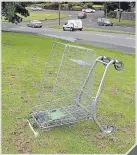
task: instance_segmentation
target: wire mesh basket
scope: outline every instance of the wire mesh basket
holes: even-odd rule
[[[97,124],[102,131],[104,130],[99,123],[96,118],[96,104],[103,85],[104,80],[109,66],[113,63],[117,70],[121,70],[123,66],[123,63],[116,60],[112,60],[106,57],[101,56],[96,59],[96,54],[93,50],[77,46],[75,46],[58,42],[54,42],[49,58],[46,65],[46,69],[42,80],[40,86],[38,93],[37,100],[36,99],[37,106],[32,108],[30,114],[33,119],[41,129],[45,129],[53,127],[67,124],[71,124],[76,122],[80,119],[86,118],[93,119]],[[97,62],[103,63],[105,67],[105,70],[100,83],[97,93],[97,95],[93,98],[94,82],[94,72]]]

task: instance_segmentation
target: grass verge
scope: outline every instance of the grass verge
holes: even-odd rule
[[[31,13],[30,11],[30,16],[26,17],[24,17],[20,15],[18,16],[21,16],[23,19],[23,21],[38,20],[44,20],[53,19],[57,19],[58,17],[58,13],[54,12],[50,12],[38,11],[32,11]],[[63,14],[61,13],[60,17],[63,18],[67,17],[68,15],[67,14]],[[4,17],[3,16],[2,21],[4,21]]]
[[[91,7],[96,8],[103,8],[105,6],[103,5],[94,5]]]
[[[118,31],[114,30],[110,30],[98,28],[95,28],[83,27],[83,30],[90,31],[103,32],[116,33],[126,34],[130,34],[134,35],[136,33],[132,32]],[[62,29],[62,25],[51,25],[53,26],[48,26],[51,28]]]
[[[45,70],[45,62],[51,50],[52,44],[54,40],[53,38],[31,34],[8,32],[2,32],[2,107],[2,154],[19,154],[23,153],[40,154],[53,154],[51,153],[59,154],[63,153],[68,154],[123,154],[127,152],[135,142],[135,55],[127,54],[117,50],[112,50],[90,45],[86,45],[77,43],[72,43],[57,39],[56,41],[82,46],[95,50],[97,57],[103,55],[123,61],[125,66],[123,70],[119,71],[116,71],[113,66],[109,70],[97,107],[97,115],[99,119],[108,124],[112,123],[117,125],[117,131],[111,135],[105,135],[100,131],[92,120],[84,120],[70,126],[63,126],[54,128],[49,131],[41,132],[38,138],[34,137],[26,121],[26,116],[34,106],[36,102],[36,96],[42,76]],[[95,83],[95,91],[98,87],[98,81],[100,81],[100,76],[103,70],[103,66],[99,65],[96,70]],[[56,56],[55,62],[58,58]]]
[[[109,18],[113,23],[121,25],[120,24],[134,25],[135,25],[136,22],[132,20],[126,20],[120,19],[120,21],[119,23],[119,19],[113,18]]]

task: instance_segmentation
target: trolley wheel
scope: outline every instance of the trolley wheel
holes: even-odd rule
[[[107,125],[104,130],[105,133],[112,133],[116,131],[116,126],[112,125]]]
[[[114,63],[114,68],[119,71],[123,69],[124,65],[122,61],[119,61]]]

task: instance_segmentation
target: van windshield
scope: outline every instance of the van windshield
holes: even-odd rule
[[[80,21],[76,21],[76,24],[81,25],[82,23]]]

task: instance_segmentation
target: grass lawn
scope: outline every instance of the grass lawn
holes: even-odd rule
[[[120,71],[116,71],[113,66],[109,70],[97,107],[97,117],[103,122],[115,124],[117,127],[117,131],[111,135],[104,135],[92,120],[83,120],[73,125],[57,127],[45,132],[40,132],[39,136],[35,138],[26,121],[26,117],[30,110],[36,103],[36,97],[40,82],[41,79],[45,70],[45,62],[50,52],[52,44],[54,40],[53,38],[31,34],[8,32],[2,32],[2,107],[2,154],[17,154],[21,153],[44,154],[86,154],[123,154],[127,152],[135,142],[135,55],[127,54],[120,51],[107,49],[90,45],[86,45],[78,43],[72,43],[61,40],[57,41],[83,46],[92,49],[96,51],[96,57],[103,55],[120,60],[124,62],[124,69]],[[103,70],[103,65],[99,65],[96,70],[95,83],[95,91],[98,87],[98,81],[100,80],[100,76]],[[54,60],[58,59],[58,57]]]
[[[115,30],[110,30],[99,28],[95,28],[83,27],[83,30],[91,31],[102,32],[116,33],[127,34],[133,34],[133,35],[136,33],[132,32],[119,31]],[[48,27],[53,28],[62,29],[62,25],[53,25]]]
[[[37,20],[41,20],[54,19],[58,18],[59,14],[58,16],[58,13],[54,12],[50,12],[36,11],[32,11],[31,13],[30,11],[30,16],[26,17],[24,17],[20,15],[23,19],[23,21]],[[63,14],[61,13],[60,17],[63,18],[69,16],[67,14]],[[4,17],[2,20],[4,21]]]
[[[122,24],[130,24],[128,25],[132,24],[130,25],[135,25],[136,22],[133,20],[126,20],[120,19],[120,21],[119,23],[119,19],[113,18],[109,18],[113,23]]]
[[[96,8],[103,8],[105,6],[103,5],[94,5],[91,7]]]

